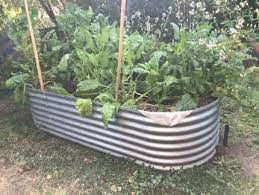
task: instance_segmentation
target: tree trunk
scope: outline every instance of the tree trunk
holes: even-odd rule
[[[51,6],[50,2],[47,0],[48,1],[44,0],[39,0],[40,3],[43,8],[48,15],[51,20],[55,25],[55,31],[57,36],[60,41],[64,41],[65,39],[65,37],[64,32],[61,31],[59,27],[58,23],[56,19],[56,17]]]

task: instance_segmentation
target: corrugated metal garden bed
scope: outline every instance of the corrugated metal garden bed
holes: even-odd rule
[[[196,109],[180,123],[172,127],[161,126],[157,124],[137,111],[124,108],[120,109],[115,120],[111,121],[106,129],[103,124],[101,112],[101,104],[95,103],[93,107],[93,113],[91,117],[83,118],[75,108],[75,103],[78,98],[58,95],[48,92],[43,92],[39,90],[28,88],[30,100],[30,105],[33,119],[37,127],[42,130],[57,136],[109,154],[133,160],[138,164],[142,164],[148,166],[161,170],[167,170],[185,168],[201,165],[211,159],[215,154],[219,136],[219,101],[217,100],[206,106]]]

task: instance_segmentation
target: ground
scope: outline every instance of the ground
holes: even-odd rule
[[[136,194],[144,192],[148,194],[250,194],[259,194],[259,119],[256,110],[245,111],[241,112],[228,106],[223,111],[222,124],[229,123],[231,127],[229,145],[227,148],[220,147],[218,156],[205,165],[187,170],[181,170],[173,172],[165,172],[157,171],[139,166],[131,162],[110,156],[64,140],[50,135],[38,130],[32,123],[29,115],[15,108],[10,94],[6,91],[1,91],[0,97],[0,194],[25,194],[30,192],[32,194],[86,194],[106,192],[106,194],[119,193],[123,193]],[[255,99],[259,100],[259,94]]]

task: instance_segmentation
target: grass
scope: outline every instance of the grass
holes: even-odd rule
[[[29,177],[37,177],[37,181],[33,187],[40,192],[47,192],[51,194],[53,189],[65,189],[67,194],[82,192],[92,193],[101,192],[139,193],[143,192],[157,194],[226,194],[254,194],[259,193],[258,189],[259,185],[256,179],[244,177],[241,171],[239,162],[235,159],[227,157],[215,159],[212,163],[191,169],[172,172],[163,172],[154,170],[136,165],[132,162],[110,156],[64,140],[50,135],[36,129],[29,118],[20,120],[17,116],[17,111],[13,108],[9,108],[0,117],[0,159],[4,161],[8,166],[19,164],[23,168],[22,175]],[[245,133],[252,133],[259,119],[247,113],[229,113],[224,117],[231,125],[232,132],[231,137],[231,142],[237,141],[237,137]],[[9,95],[4,96],[0,94],[1,99],[7,99]]]
[[[246,109],[248,108],[243,108],[241,112],[239,105],[230,100],[224,99],[223,103],[223,107],[222,120],[224,124],[230,124],[230,126],[231,142],[234,143],[240,140],[240,136],[241,137],[245,135],[249,136],[257,134],[257,136],[253,137],[258,139],[259,125],[259,87],[258,89],[254,89],[253,93],[251,96],[251,100],[253,107],[253,108]]]

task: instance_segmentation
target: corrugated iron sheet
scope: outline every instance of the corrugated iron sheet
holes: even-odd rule
[[[47,92],[42,92],[38,90],[29,88],[30,103],[32,115],[35,123],[38,128],[54,135],[112,155],[134,160],[137,164],[141,164],[161,170],[167,170],[193,167],[205,163],[215,155],[215,149],[218,143],[219,135],[219,104],[218,100],[204,107],[194,110],[192,114],[185,118],[183,122],[173,127],[166,127],[156,124],[149,119],[138,112],[133,110],[122,108],[118,114],[116,120],[110,122],[107,130],[103,125],[101,113],[101,104],[95,103],[92,116],[87,118],[81,117],[74,106],[76,99],[75,97],[66,97]]]

